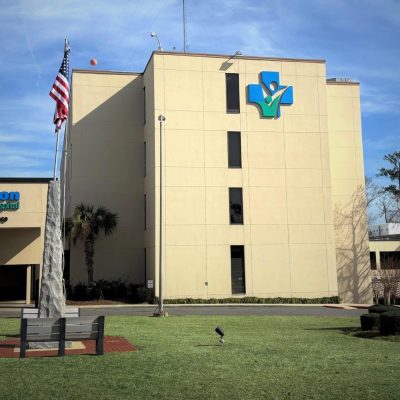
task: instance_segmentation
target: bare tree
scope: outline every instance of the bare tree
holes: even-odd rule
[[[368,220],[368,224],[372,224],[380,217],[379,212],[375,210],[377,200],[378,200],[382,193],[382,188],[374,182],[373,178],[365,176],[365,192],[367,211]]]
[[[376,184],[371,177],[365,177],[365,189],[366,203],[368,214],[368,225],[372,224],[379,218],[383,217],[386,223],[400,223],[400,198],[384,188]]]
[[[385,155],[383,159],[389,163],[390,168],[385,168],[383,167],[379,169],[378,176],[389,178],[392,183],[389,185],[383,188],[386,192],[392,193],[395,197],[400,198],[400,151],[396,151],[392,153]]]
[[[378,209],[379,214],[378,215],[379,217],[383,217],[386,223],[400,223],[400,206],[399,199],[395,197],[392,193],[386,191],[382,191],[376,201],[376,205]]]

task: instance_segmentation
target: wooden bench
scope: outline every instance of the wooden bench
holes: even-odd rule
[[[21,311],[21,318],[29,319],[34,318],[38,318],[38,312],[39,312],[38,308],[22,308]],[[65,317],[69,318],[72,317],[80,317],[80,309],[77,307],[66,307],[65,310]]]
[[[24,358],[26,354],[27,343],[32,342],[47,342],[51,341],[58,342],[58,356],[63,356],[65,353],[65,341],[84,340],[96,340],[96,354],[102,355],[104,351],[104,316],[93,317],[92,315],[87,317],[71,318],[57,318],[53,319],[41,318],[25,318],[21,319],[20,343],[20,358]]]

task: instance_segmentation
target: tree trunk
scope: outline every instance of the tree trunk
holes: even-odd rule
[[[91,235],[84,241],[85,260],[87,268],[88,276],[88,285],[92,284],[94,280],[94,239]]]

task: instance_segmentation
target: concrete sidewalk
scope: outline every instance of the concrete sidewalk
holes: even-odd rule
[[[287,304],[209,304],[211,305],[197,304],[189,305],[185,304],[177,305],[165,305],[165,310],[172,316],[195,315],[238,315],[243,316],[247,315],[270,316],[268,315],[298,316],[357,317],[366,312],[367,305],[351,305],[339,304],[331,305],[311,304],[305,305]],[[103,315],[110,316],[114,315],[135,316],[152,316],[157,306],[153,304],[137,305],[119,304],[117,305],[93,305],[79,306],[82,316],[95,315]],[[20,318],[20,308],[9,307],[5,308],[0,308],[0,317],[13,318]],[[357,308],[362,306],[364,308]]]

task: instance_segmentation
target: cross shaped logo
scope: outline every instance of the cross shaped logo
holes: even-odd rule
[[[280,118],[280,105],[289,105],[293,104],[293,86],[284,86],[280,85],[279,72],[270,72],[264,71],[260,73],[262,85],[260,84],[248,84],[248,99],[249,103],[254,103],[259,105],[261,109],[263,117],[270,118]]]

